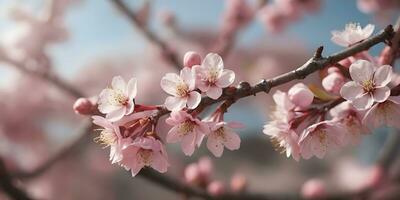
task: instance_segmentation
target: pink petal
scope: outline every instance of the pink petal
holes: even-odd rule
[[[224,144],[227,149],[232,150],[236,150],[240,148],[240,144],[241,142],[240,138],[236,133],[231,130],[225,129],[225,137]]]
[[[373,130],[371,129],[377,128],[384,124],[385,122],[384,116],[381,114],[380,113],[378,109],[379,109],[379,104],[380,103],[376,104],[369,109],[364,116],[363,121],[362,119],[362,124],[366,126],[370,129]]]
[[[299,83],[295,85],[288,91],[288,93],[289,99],[296,105],[301,107],[305,107],[309,106],[312,102],[314,97],[314,95],[304,84],[300,83]]]
[[[222,70],[224,67],[222,58],[217,54],[213,53],[208,53],[203,61],[202,65],[207,68],[216,68],[218,70]]]
[[[133,113],[134,109],[135,106],[133,102],[132,102],[128,103],[128,104],[126,108],[126,115],[128,115],[132,113]]]
[[[376,87],[385,86],[391,81],[392,75],[392,67],[388,65],[384,65],[380,67],[375,71],[374,78],[375,84],[378,86]]]
[[[163,173],[167,172],[168,164],[168,162],[164,156],[159,152],[153,152],[152,156],[152,160],[151,167],[161,173]]]
[[[369,94],[367,93],[353,100],[352,101],[353,106],[357,109],[360,110],[364,110],[370,108],[373,104],[373,97]]]
[[[120,107],[120,109],[113,111],[107,114],[106,117],[109,121],[114,122],[120,120],[125,115],[126,111],[126,107]]]
[[[211,88],[210,86],[206,93],[208,97],[212,98],[213,99],[218,99],[222,94],[222,89],[219,87],[215,86],[211,86]]]
[[[357,60],[356,62],[351,65],[349,70],[351,77],[355,82],[359,83],[363,83],[364,81],[371,80],[373,76],[375,70],[373,64],[368,61],[364,60]]]
[[[363,34],[363,35],[365,39],[371,36],[374,30],[375,26],[371,24],[366,25],[362,30]]]
[[[331,32],[332,34],[331,40],[335,43],[339,45],[344,47],[348,47],[349,45],[349,44],[346,39],[345,39],[341,33],[342,32],[337,31],[333,31]]]
[[[167,134],[166,139],[167,142],[170,143],[174,143],[178,142],[182,140],[182,134],[180,132],[180,128],[179,126],[175,126],[171,128]]]
[[[193,109],[197,107],[200,104],[201,100],[201,95],[197,92],[196,91],[192,91],[191,93],[190,91],[189,98],[187,100],[187,105],[189,109]]]
[[[127,94],[130,100],[134,99],[136,97],[137,93],[137,79],[133,78],[129,80],[127,87]]]
[[[301,154],[304,159],[310,159],[313,155],[313,153],[311,149],[311,138],[307,138],[307,139],[301,141],[300,145],[301,151],[300,149]]]
[[[219,87],[222,88],[228,87],[229,86],[234,82],[235,78],[235,74],[232,70],[224,69],[221,75],[215,84]]]
[[[177,111],[181,110],[185,107],[187,100],[186,98],[175,97],[169,96],[168,98],[167,96],[165,103],[164,103],[168,110],[173,111]]]
[[[112,87],[113,89],[122,90],[120,91],[125,92],[126,88],[126,84],[124,80],[121,76],[117,76],[113,78],[112,81]]]
[[[210,131],[210,129],[207,123],[203,122],[200,122],[196,128],[197,129],[199,133],[204,134],[208,134]]]
[[[176,87],[179,83],[181,80],[181,78],[176,74],[172,73],[168,73],[163,77],[162,78],[160,84],[161,88],[167,93],[171,95],[177,95],[176,92]]]
[[[289,110],[293,108],[295,106],[289,99],[289,98],[287,94],[279,90],[277,90],[273,95],[273,99],[276,104],[281,107],[285,109],[285,110]]]
[[[313,136],[311,139],[311,141],[310,146],[311,144],[312,153],[317,157],[321,159],[324,157],[327,149],[327,143],[321,143],[320,138],[319,140],[318,136]],[[324,142],[323,140],[322,142]]]
[[[180,75],[180,76],[184,82],[188,85],[189,90],[193,90],[195,87],[195,83],[196,79],[194,74],[194,70],[193,70],[189,68],[185,67],[181,70]]]
[[[210,86],[207,82],[199,80],[197,83],[197,87],[203,92],[205,92],[209,90]]]
[[[183,152],[186,156],[191,156],[194,152],[196,144],[196,136],[194,132],[191,132],[184,136],[181,143],[181,147]]]
[[[224,147],[222,143],[218,140],[216,136],[213,135],[215,134],[211,134],[208,138],[207,143],[207,148],[212,152],[214,156],[219,157],[221,157],[222,153],[223,153]]]
[[[340,91],[341,96],[345,99],[350,101],[355,99],[363,94],[364,92],[363,88],[355,82],[354,81],[350,81],[343,85]]]
[[[106,119],[104,117],[98,116],[92,116],[93,122],[93,123],[97,125],[105,128],[113,130],[111,129],[113,129],[113,125]]]
[[[383,102],[387,100],[389,98],[391,90],[390,92],[390,89],[386,86],[385,86],[381,88],[376,88],[373,93],[373,100],[377,102]]]
[[[130,169],[131,171],[132,177],[135,177],[140,171],[144,166],[144,163],[135,163],[133,164],[132,164]]]

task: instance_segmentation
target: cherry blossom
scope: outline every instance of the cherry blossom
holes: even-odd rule
[[[300,158],[300,148],[298,144],[299,138],[298,134],[293,130],[291,129],[290,128],[289,124],[283,122],[277,121],[272,121],[270,122],[264,126],[263,133],[271,137],[271,142],[272,142],[276,149],[281,151],[282,152],[286,152],[286,156],[288,157],[292,156],[297,162]]]
[[[377,128],[381,126],[387,125],[387,126],[396,128],[400,128],[399,120],[400,112],[400,96],[395,96],[397,97],[390,97],[385,101],[381,103],[378,103],[371,107],[366,113],[364,117],[362,122],[371,129]]]
[[[391,80],[392,71],[392,67],[388,65],[384,65],[376,68],[373,64],[367,61],[363,60],[359,60],[350,66],[350,75],[353,80],[343,85],[340,92],[341,96],[345,99],[350,101],[354,107],[360,110],[364,110],[370,108],[374,102],[384,102],[390,95],[390,89],[386,86]]]
[[[309,90],[307,86],[302,83],[297,83],[289,89],[288,94],[288,96],[291,102],[296,105],[303,108],[308,106],[312,103],[314,96],[314,94]]]
[[[193,154],[196,146],[200,146],[205,134],[209,133],[209,128],[205,122],[203,122],[184,111],[173,111],[170,116],[170,117],[166,119],[166,123],[173,126],[167,135],[166,140],[168,143],[172,143],[181,142],[181,148],[185,155],[189,156]]]
[[[134,99],[137,93],[137,80],[134,78],[130,79],[127,84],[121,76],[117,76],[112,79],[112,83],[110,88],[107,88],[102,91],[99,96],[98,108],[101,113],[106,114],[106,118],[111,121],[115,121],[120,120],[123,116],[131,114],[134,110],[135,105],[134,103]]]
[[[363,29],[359,24],[354,23],[350,23],[346,25],[345,30],[341,31],[332,31],[332,36],[331,40],[335,43],[341,46],[346,47],[350,46],[366,39],[371,36],[374,30],[375,26],[371,24],[366,25]]]
[[[181,110],[187,106],[189,109],[193,109],[197,107],[201,100],[201,95],[196,91],[194,91],[196,82],[194,70],[186,67],[181,70],[179,75],[172,73],[167,73],[161,80],[161,87],[164,91],[172,96],[167,97],[165,101],[165,105],[167,109],[173,111],[177,111]]]
[[[210,133],[206,136],[208,137],[207,141],[207,145],[208,149],[212,152],[214,156],[219,157],[221,157],[223,153],[224,147],[224,145],[227,149],[232,150],[236,150],[240,148],[240,138],[237,133],[236,133],[232,130],[235,128],[240,128],[244,126],[238,123],[215,122],[211,122],[209,123],[210,129]]]
[[[343,129],[339,123],[332,121],[324,121],[317,123],[310,126],[305,130],[300,137],[299,142],[302,157],[305,159],[308,159],[315,155],[317,157],[321,159],[324,157],[328,149],[334,149],[340,147],[343,143]]]
[[[146,167],[150,167],[156,170],[161,173],[165,173],[169,167],[168,158],[167,154],[163,145],[161,142],[153,137],[149,136],[150,137],[141,137],[136,139],[130,144],[124,147],[122,151],[123,158],[119,163],[127,170],[131,170],[132,176],[136,176],[142,168]]]
[[[322,85],[325,90],[334,94],[339,94],[340,92],[340,90],[343,85],[345,81],[345,79],[343,75],[339,72],[338,71],[334,71],[330,73],[322,80]],[[329,70],[332,68],[328,69]]]
[[[100,143],[106,146],[106,147],[110,146],[110,159],[112,163],[116,163],[122,160],[123,155],[122,154],[122,149],[123,147],[131,142],[131,138],[123,138],[120,131],[119,127],[106,119],[100,116],[93,116],[93,123],[99,126],[103,127],[104,128],[99,130],[101,130],[100,134],[95,140]]]
[[[206,95],[213,99],[218,99],[222,94],[222,89],[228,87],[233,83],[235,78],[235,74],[232,70],[224,69],[224,65],[222,59],[218,54],[210,53],[209,52],[203,61],[201,65],[194,67],[197,77],[196,85],[201,91],[206,93]]]
[[[191,68],[192,67],[196,65],[200,65],[201,63],[201,59],[202,59],[200,55],[197,53],[192,51],[188,51],[190,52],[185,53],[184,57],[184,61],[183,62],[185,67]]]
[[[358,144],[362,135],[365,134],[369,132],[369,130],[364,127],[362,123],[362,120],[364,116],[364,112],[356,109],[352,106],[350,102],[346,101],[333,108],[330,110],[330,114],[333,118],[332,121],[337,121],[342,124],[344,132],[345,132],[344,141],[346,143],[348,142],[352,144]]]

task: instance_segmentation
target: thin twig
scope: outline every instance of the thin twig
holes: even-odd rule
[[[0,160],[0,189],[4,191],[10,198],[17,200],[33,200],[25,191],[15,185],[12,178],[8,172],[8,171],[6,168],[4,161],[1,158]]]
[[[177,53],[167,45],[167,43],[162,40],[145,26],[142,26],[135,13],[131,10],[129,8],[123,1],[124,0],[110,0],[112,4],[113,3],[129,20],[147,39],[158,47],[163,55],[169,63],[179,70],[183,67],[182,63],[179,61]]]

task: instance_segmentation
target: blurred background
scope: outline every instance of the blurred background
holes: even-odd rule
[[[34,71],[55,74],[81,91],[88,97],[95,96],[108,85],[114,75],[121,75],[126,79],[133,77],[138,78],[138,93],[137,102],[148,104],[161,104],[166,96],[159,86],[160,79],[166,72],[176,72],[176,68],[167,62],[158,48],[147,40],[140,31],[141,27],[135,26],[108,0],[0,0],[0,61],[6,54],[18,60]],[[305,181],[316,177],[324,179],[332,192],[357,189],[376,160],[388,130],[383,128],[364,138],[360,144],[329,153],[324,160],[314,158],[297,162],[274,150],[267,136],[262,133],[263,126],[268,119],[268,113],[273,105],[270,95],[262,94],[239,101],[227,113],[227,120],[242,121],[247,127],[239,132],[243,144],[238,151],[225,151],[222,158],[217,159],[203,146],[191,157],[184,156],[177,144],[167,144],[171,166],[167,174],[178,178],[182,177],[185,166],[201,157],[209,156],[214,164],[214,177],[228,184],[232,176],[239,173],[248,179],[248,190],[264,193],[297,192]],[[234,70],[237,75],[236,82],[247,81],[253,84],[264,78],[269,78],[293,69],[306,61],[318,46],[324,45],[324,56],[343,49],[330,41],[332,30],[342,30],[348,22],[356,22],[363,26],[371,23],[376,25],[375,32],[396,21],[399,14],[399,2],[394,0],[390,6],[374,10],[365,9],[364,1],[348,0],[317,0],[313,9],[306,10],[288,19],[274,19],[262,3],[275,4],[274,0],[266,2],[249,0],[245,3],[251,9],[252,17],[236,31],[234,44],[224,58],[225,67]],[[75,98],[37,77],[22,73],[8,62],[0,62],[0,153],[9,169],[17,171],[32,171],[66,146],[82,136],[80,129],[88,118],[75,115],[72,108]],[[34,197],[44,199],[177,199],[179,196],[139,177],[132,178],[130,173],[108,161],[108,150],[93,142],[93,133],[81,141],[80,145],[44,173],[18,183]],[[142,16],[142,25],[164,40],[181,59],[186,51],[196,51],[203,55],[213,50],[226,29],[230,0],[134,0],[125,0],[131,9]],[[307,78],[304,82],[319,84],[318,74]],[[383,45],[372,48],[371,53],[377,55]],[[159,132],[165,135],[168,127],[161,124]],[[290,88],[288,84],[277,88],[283,90]],[[8,198],[0,193],[0,199]]]

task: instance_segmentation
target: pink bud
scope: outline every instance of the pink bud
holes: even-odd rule
[[[200,174],[197,164],[193,163],[187,166],[186,167],[184,173],[185,178],[186,182],[193,184],[199,181],[201,175]]]
[[[393,60],[393,55],[391,51],[391,48],[389,47],[385,47],[382,51],[379,57],[378,62],[381,65],[391,65]]]
[[[247,179],[244,175],[240,174],[235,174],[231,179],[230,186],[232,191],[235,192],[239,193],[244,191],[246,189],[247,185]]]
[[[88,115],[92,114],[93,110],[94,110],[94,106],[90,100],[86,98],[80,98],[76,100],[73,106],[73,108],[76,114],[83,115]]]
[[[211,159],[207,157],[203,157],[199,159],[198,164],[198,168],[201,175],[205,180],[207,180],[212,176],[213,170],[213,165]]]
[[[340,90],[343,85],[345,81],[343,75],[337,72],[333,72],[335,73],[331,73],[325,77],[322,81],[322,85],[326,91],[336,94],[340,94]]]
[[[347,58],[345,59],[344,59],[338,62],[339,64],[347,68],[349,68],[352,63],[351,59]]]
[[[225,187],[222,182],[218,181],[214,181],[212,182],[207,186],[207,190],[211,195],[216,196],[222,195],[225,191]]]
[[[185,67],[191,68],[192,67],[195,65],[200,65],[201,63],[202,58],[201,57],[198,53],[191,51],[187,52],[184,56],[184,60],[183,62]]]
[[[329,67],[327,71],[328,73],[328,74],[337,72],[341,72],[339,71],[341,70],[336,67]]]
[[[325,184],[322,180],[318,179],[310,179],[304,183],[301,190],[301,194],[304,198],[309,199],[314,199],[323,198],[326,194],[326,188]]]
[[[369,175],[366,181],[365,186],[366,188],[375,187],[376,187],[382,183],[385,177],[385,173],[381,166],[375,166],[370,169]]]
[[[305,107],[309,106],[312,102],[314,97],[314,94],[309,90],[307,86],[302,83],[298,83],[291,87],[288,92],[289,99],[296,105],[301,107]]]

